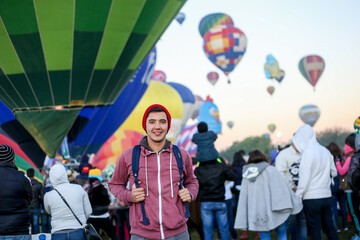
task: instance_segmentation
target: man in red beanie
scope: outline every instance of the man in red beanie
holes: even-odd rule
[[[134,183],[135,179],[132,170],[132,160],[133,148],[129,148],[124,151],[117,162],[115,171],[112,178],[108,184],[111,191],[118,200],[130,206],[130,211],[131,239],[135,240],[152,239],[189,239],[186,222],[184,202],[189,202],[196,199],[199,187],[198,182],[192,170],[192,159],[184,149],[180,149],[183,163],[183,188],[179,190],[180,180],[180,174],[172,143],[165,138],[170,128],[171,124],[171,115],[163,105],[155,104],[148,107],[143,115],[142,125],[147,135],[140,142],[140,152],[138,176],[138,182],[141,187],[137,188]],[[146,217],[144,216],[141,204],[143,202]],[[131,189],[125,188],[129,180]],[[147,217],[148,223],[144,220]]]

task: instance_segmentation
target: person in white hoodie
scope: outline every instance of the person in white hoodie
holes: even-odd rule
[[[305,124],[299,128],[293,137],[292,141],[296,151],[301,154],[301,158],[299,170],[299,180],[296,194],[303,199],[303,203],[307,226],[310,240],[315,240],[322,239],[321,230],[323,230],[329,240],[338,240],[338,236],[332,220],[332,209],[331,211],[332,198],[330,184],[331,186],[331,178],[337,176],[337,171],[334,164],[333,157],[328,150],[317,142],[315,133],[310,125]]]
[[[55,164],[50,170],[49,175],[50,181],[54,188],[55,189],[45,194],[44,199],[44,203],[45,211],[51,215],[51,225],[52,227],[51,232],[53,240],[79,239],[80,240],[85,239],[83,227],[85,227],[87,220],[92,212],[92,210],[88,195],[80,185],[69,183],[66,171],[64,166],[60,164]],[[82,225],[78,222],[72,212],[59,195],[58,192],[60,193],[69,205],[74,213],[82,223]]]

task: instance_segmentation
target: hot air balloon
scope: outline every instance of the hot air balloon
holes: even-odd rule
[[[193,106],[195,103],[195,98],[191,90],[185,86],[181,84],[173,82],[169,82],[168,84],[174,88],[179,94],[182,99],[183,111],[183,117],[181,123],[181,124],[177,130],[177,132],[174,132],[174,137],[172,138],[176,139],[187,122],[190,118],[192,113]]]
[[[185,19],[185,14],[183,12],[179,12],[176,17],[177,18],[175,18],[178,23],[181,24],[182,24]]]
[[[152,80],[160,81],[162,82],[166,82],[166,75],[163,71],[159,70],[155,70],[151,79]]]
[[[140,66],[131,80],[117,98],[113,105],[97,107],[86,107],[82,109],[79,115],[84,116],[87,120],[84,124],[85,126],[76,137],[69,135],[69,144],[70,152],[73,157],[80,156],[87,154],[96,153],[107,140],[121,125],[136,106],[147,89],[155,67],[156,59],[156,50],[154,49]],[[70,132],[78,127],[78,125],[74,124]]]
[[[194,125],[189,125],[184,128],[181,132],[175,143],[178,146],[184,149],[189,153],[191,157],[195,157],[196,155],[197,149],[197,145],[191,141],[192,138],[194,134],[198,132],[197,128],[197,124],[192,124]]]
[[[207,78],[209,82],[213,85],[215,85],[219,78],[219,74],[216,72],[210,72],[207,74]]]
[[[127,83],[185,2],[177,0],[160,1],[155,4],[149,0],[128,2],[105,0],[101,1],[0,1],[1,32],[0,53],[0,99],[14,112],[17,119],[34,138],[49,156],[54,157],[60,145],[83,107],[112,104]]]
[[[247,44],[247,40],[245,34],[239,29],[233,26],[227,25],[220,25],[212,28],[205,34],[203,39],[204,41],[203,48],[209,60],[220,69],[227,75],[233,70],[240,61],[245,53]],[[230,83],[230,80],[227,81]]]
[[[274,124],[269,124],[267,127],[270,132],[273,133],[275,131],[276,127],[276,125]]]
[[[207,123],[208,127],[209,130],[213,131],[218,134],[222,132],[222,121],[221,123],[219,115],[220,117],[218,106],[213,103],[213,99],[212,99],[208,96],[207,98],[202,105],[199,110],[198,122],[203,122]]]
[[[271,79],[276,79],[280,84],[283,79],[285,74],[285,72],[279,68],[279,64],[278,62],[272,54],[268,54],[266,58],[266,62],[264,66],[264,69],[266,78]]]
[[[224,13],[214,13],[212,14],[206,15],[206,16],[202,18],[199,24],[199,31],[201,36],[204,37],[205,34],[213,27],[221,25],[234,25],[233,21],[230,16]]]
[[[228,120],[227,125],[230,129],[234,126],[234,122],[233,121],[229,121]]]
[[[270,95],[274,95],[273,94],[275,90],[276,89],[272,86],[268,86],[270,87],[267,87],[267,91]]]
[[[318,81],[324,69],[325,65],[325,63],[322,57],[315,55],[311,55],[304,57],[300,60],[299,65],[299,69],[301,73],[304,77],[314,88]]]
[[[314,126],[315,122],[316,123],[320,116],[320,109],[315,105],[306,105],[302,107],[301,108],[299,111],[299,115],[301,119],[304,123],[311,125],[309,126]]]

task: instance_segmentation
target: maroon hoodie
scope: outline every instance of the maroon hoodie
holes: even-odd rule
[[[168,141],[160,152],[157,153],[148,148],[146,136],[140,141],[141,149],[139,164],[139,181],[141,181],[140,187],[144,189],[145,194],[145,198],[144,202],[146,215],[150,223],[144,226],[140,203],[133,203],[131,191],[126,188],[128,180],[130,183],[130,189],[134,183],[134,179],[132,171],[132,154],[133,148],[129,148],[124,151],[117,162],[115,171],[108,185],[115,197],[126,204],[130,205],[130,217],[131,233],[149,239],[162,239],[171,237],[179,234],[187,230],[184,204],[178,195],[180,176],[175,156],[172,150],[172,144]],[[183,158],[183,183],[190,193],[193,201],[196,199],[199,187],[198,182],[192,170],[192,160],[188,153],[183,149],[180,150]]]

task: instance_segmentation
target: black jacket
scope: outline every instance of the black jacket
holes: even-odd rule
[[[218,160],[211,160],[213,161],[201,162],[200,164],[195,170],[195,174],[199,182],[199,192],[198,196],[200,197],[200,201],[202,202],[206,201],[215,202],[225,201],[225,188],[224,186],[225,180],[235,181],[237,179],[237,175],[227,166],[226,166],[224,162],[218,162]]]
[[[18,170],[15,164],[8,162],[0,162],[0,175],[2,179],[1,182],[2,186],[0,190],[0,235],[22,235],[29,234],[30,220],[30,208],[29,208],[32,198],[32,189],[30,181],[24,174],[24,173]]]
[[[92,183],[88,193],[90,202],[93,210],[92,215],[101,215],[107,212],[108,212],[108,207],[110,203],[110,200],[108,192],[104,186],[100,183],[98,181],[94,183]]]
[[[44,192],[44,186],[39,182],[35,179],[31,179],[32,191],[33,191],[32,200],[30,205],[30,209],[40,209],[40,204],[44,205],[43,204]]]

